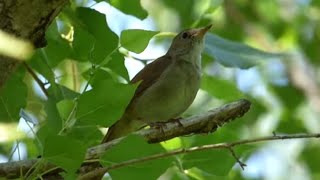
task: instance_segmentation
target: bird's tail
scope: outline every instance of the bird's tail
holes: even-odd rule
[[[138,129],[135,125],[136,124],[132,123],[134,121],[129,121],[124,119],[120,119],[110,127],[109,128],[107,133],[101,143],[105,143],[121,137],[124,136],[125,136]]]

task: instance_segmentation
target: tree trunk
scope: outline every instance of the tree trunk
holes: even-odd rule
[[[28,40],[32,42],[36,48],[44,47],[46,45],[45,34],[48,27],[64,6],[68,1],[66,0],[0,0],[0,29],[5,32],[9,33],[23,39]],[[15,59],[11,58],[0,55],[0,89],[4,86],[6,81],[10,75],[10,74],[14,72],[17,67],[22,62]]]

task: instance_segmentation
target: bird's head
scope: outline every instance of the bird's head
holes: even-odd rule
[[[204,38],[205,34],[209,31],[212,26],[213,25],[209,25],[207,26],[202,28],[192,29],[185,30],[181,32],[174,38],[170,47],[168,51],[169,54],[177,56],[181,55],[194,54],[201,54],[204,44]]]

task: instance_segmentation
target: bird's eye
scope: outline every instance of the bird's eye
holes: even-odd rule
[[[188,34],[187,33],[183,33],[182,36],[183,40],[184,39],[188,37]]]

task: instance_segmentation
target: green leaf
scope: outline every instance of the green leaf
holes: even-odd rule
[[[215,175],[227,175],[235,163],[235,159],[232,156],[228,150],[222,149],[217,149],[215,150],[211,150],[191,153],[187,155],[183,158],[184,166],[187,169],[194,167],[198,167],[198,168]]]
[[[160,144],[148,144],[142,137],[138,136],[130,136],[125,139],[111,149],[106,152],[101,159],[102,165],[110,165],[121,162],[133,159],[149,156],[154,154],[166,152],[163,149]],[[136,164],[109,171],[109,172],[113,180],[122,179],[128,179],[129,176],[131,180],[132,179],[157,179],[161,174],[165,172],[173,160],[172,157],[168,157],[150,161],[148,161]]]
[[[83,145],[81,141],[78,141],[66,136],[53,135],[49,135],[46,139],[44,146],[43,157],[43,158],[56,165],[61,167],[68,172],[72,173],[76,171],[80,166],[85,157],[86,149]]]
[[[300,119],[297,115],[292,113],[294,111],[290,110],[285,110],[279,118],[281,120],[277,123],[277,127],[273,130],[277,133],[286,133],[284,134],[292,133],[303,132],[307,132],[308,130],[305,126],[304,121]]]
[[[124,82],[123,79],[125,79],[128,83],[129,81],[129,77],[124,61],[125,61],[123,55],[118,52],[117,52],[112,55],[112,56],[110,60],[106,62],[106,65],[105,65],[99,69],[94,69],[90,68],[82,74],[86,80],[88,80],[91,86],[95,86],[95,84],[102,80],[112,79],[117,82]]]
[[[47,117],[46,122],[49,127],[50,125],[50,130],[54,133],[58,133],[62,128],[63,121],[60,115],[56,105],[57,101],[55,99],[51,98],[49,98],[45,103],[45,109],[44,107]]]
[[[54,40],[49,38],[47,39],[48,43],[48,45],[44,48],[42,49],[44,54],[43,53],[42,59],[48,63],[51,68],[55,67],[62,61],[71,56],[72,50],[69,44],[69,42],[64,39],[60,37],[58,40]]]
[[[45,53],[43,49],[37,49],[35,53],[31,59],[28,63],[31,67],[39,73],[47,80],[51,83],[54,83],[55,81],[55,76],[52,69],[51,68],[47,62],[47,61],[45,58]]]
[[[21,108],[25,108],[25,107],[27,103],[26,98],[27,100],[27,92],[28,92],[26,84],[23,81],[25,71],[23,66],[20,66],[20,68],[10,76],[10,77],[6,82],[6,84],[1,88],[0,93],[0,122],[7,122],[18,121],[20,117],[19,113]]]
[[[49,94],[55,94],[54,98],[58,101],[66,99],[73,99],[79,96],[80,95],[79,93],[72,90],[62,85],[54,83],[53,85],[52,83],[48,90]],[[53,92],[56,91],[56,93]]]
[[[46,40],[48,41],[48,45],[45,47],[37,50],[34,55],[28,63],[29,65],[44,77],[50,82],[51,86],[55,87],[55,80],[54,67],[55,67],[61,62],[66,59],[70,57],[72,53],[72,50],[70,46],[68,41],[62,38],[60,32],[59,34],[58,28],[56,23],[52,23],[49,28],[46,34]],[[56,95],[57,91],[58,90],[54,90],[53,95]]]
[[[230,101],[238,99],[244,96],[243,95],[237,88],[236,85],[227,80],[218,79],[218,78],[210,76],[204,75],[201,80],[201,89],[205,90],[207,92],[211,95],[217,98],[227,100],[225,101]]]
[[[180,167],[175,166],[171,166],[173,167],[168,168],[166,172],[162,175],[162,177],[166,177],[166,179],[175,180],[190,180],[185,172],[181,171],[182,170],[178,168]]]
[[[148,14],[147,13],[142,7],[140,3],[140,0],[110,0],[109,2],[110,4],[124,13],[132,15],[142,20],[142,19],[146,18]],[[97,2],[101,2],[103,0],[97,0]]]
[[[213,34],[207,34],[206,37],[205,49],[205,53],[216,59],[220,63],[228,67],[249,68],[253,66],[258,64],[262,60],[267,60],[271,58],[280,58],[281,56],[280,54],[270,53],[262,51],[240,43],[235,42],[225,39]]]
[[[96,70],[95,70],[94,74],[92,74],[92,70],[90,67],[87,71],[83,72],[83,74],[81,75],[83,75],[85,79],[89,81],[90,85],[94,87],[97,83],[98,85],[100,81],[107,80],[112,80],[112,75],[107,71],[101,68]]]
[[[125,66],[125,61],[124,57],[121,53],[117,52],[118,53],[114,53],[111,58],[112,58],[107,64],[106,66],[110,68],[111,70],[115,72],[126,80],[129,81],[129,77],[128,72]]]
[[[60,114],[66,112],[62,112],[62,109],[60,109],[60,113],[57,107],[57,103],[60,101],[68,100],[72,100],[77,97],[79,96],[79,94],[69,89],[68,88],[58,84],[54,84],[54,86],[50,86],[48,90],[49,94],[55,94],[55,96],[50,96],[46,102],[45,100],[45,109],[44,107],[47,116],[47,120],[46,122],[51,128],[52,132],[57,133],[61,130],[63,122],[63,118],[66,118],[62,116],[61,115],[67,116],[65,115],[67,114]]]
[[[200,2],[196,0],[163,0],[164,4],[168,7],[174,11],[175,11],[178,13],[180,22],[181,22],[181,26],[184,28],[190,28],[191,26],[194,22],[196,20],[199,18],[199,14],[196,13],[195,8],[197,3],[201,3],[201,0]]]
[[[123,84],[117,83],[109,79],[110,80],[105,80],[97,82],[93,88],[93,89],[82,94],[79,98],[78,105],[78,109],[76,114],[77,120],[78,118],[78,123],[83,124],[97,125],[108,126],[120,118],[124,112],[125,109],[132,97],[135,91],[136,85]]]
[[[67,120],[68,119],[71,112],[75,104],[73,100],[61,100],[63,101],[59,101],[57,104],[57,108],[60,115],[64,120]]]
[[[40,128],[37,130],[36,135],[37,138],[34,140],[34,144],[35,144],[38,150],[41,154],[42,156],[43,154],[44,146],[46,139],[49,135],[49,134],[53,134],[52,135],[57,133],[58,132],[53,132],[53,129],[47,124],[49,123],[46,123],[43,125],[40,124]]]
[[[82,144],[88,148],[98,144],[102,142],[101,141],[103,137],[103,135],[100,130],[97,126],[73,126],[69,133],[68,131],[68,136],[73,137],[71,138],[79,140],[83,142]]]
[[[70,46],[68,41],[62,38],[60,32],[59,34],[58,28],[55,22],[50,25],[48,30],[46,34],[47,46],[43,48],[37,50],[36,52],[29,62],[31,66],[44,76],[50,83],[55,81],[54,80],[54,76],[51,68],[52,68],[56,67],[59,63],[70,56],[72,52],[72,50]]]
[[[188,176],[193,178],[194,179],[206,179],[223,180],[228,179],[227,177],[229,176],[217,176],[213,174],[211,174],[200,169],[195,167],[192,168],[187,170],[187,174]]]
[[[82,22],[84,27],[83,28],[87,30],[94,38],[95,39],[94,43],[94,47],[91,54],[92,55],[92,59],[94,63],[98,63],[104,60],[106,57],[108,55],[116,49],[118,45],[118,39],[117,35],[110,30],[106,22],[106,19],[104,14],[102,14],[95,10],[88,8],[84,8],[82,7],[77,9],[77,13],[78,17],[81,21]],[[90,46],[86,47],[91,50]],[[85,37],[90,39],[90,37]]]
[[[74,60],[83,61],[81,62],[90,60],[91,57],[90,56],[94,49],[95,39],[89,32],[81,28],[76,26],[74,29],[74,33],[73,38],[72,45],[74,52],[73,57],[76,59]]]
[[[227,175],[232,168],[236,162],[235,158],[232,155],[228,149],[215,149],[195,152],[184,154],[182,159],[183,167],[186,169],[194,168],[195,167],[200,169],[207,173],[209,173],[208,176],[215,175],[219,176],[223,176]],[[193,142],[192,146],[199,146],[218,143],[234,141],[238,136],[238,134],[232,130],[228,130],[223,127],[213,134],[207,135],[197,135],[193,137]],[[245,151],[248,151],[250,147],[246,146],[242,146],[233,149],[239,158],[243,156]]]
[[[318,163],[320,160],[320,153],[319,155],[320,148],[319,144],[315,143],[311,144],[312,143],[308,143],[306,147],[304,148],[302,152],[298,153],[300,154],[300,160],[304,160],[306,162],[302,164],[305,164],[308,168],[308,170],[312,172],[315,175],[319,176],[319,163]]]
[[[277,95],[278,97],[284,105],[289,111],[291,111],[296,108],[302,103],[304,102],[304,97],[305,99],[303,92],[295,87],[294,86],[293,84],[289,84],[286,86],[273,86],[272,89]]]
[[[130,51],[137,53],[141,53],[147,46],[151,38],[155,35],[159,33],[159,31],[152,31],[136,29],[128,29],[130,30],[126,30],[122,31],[120,38],[120,42],[121,46],[129,50]]]

